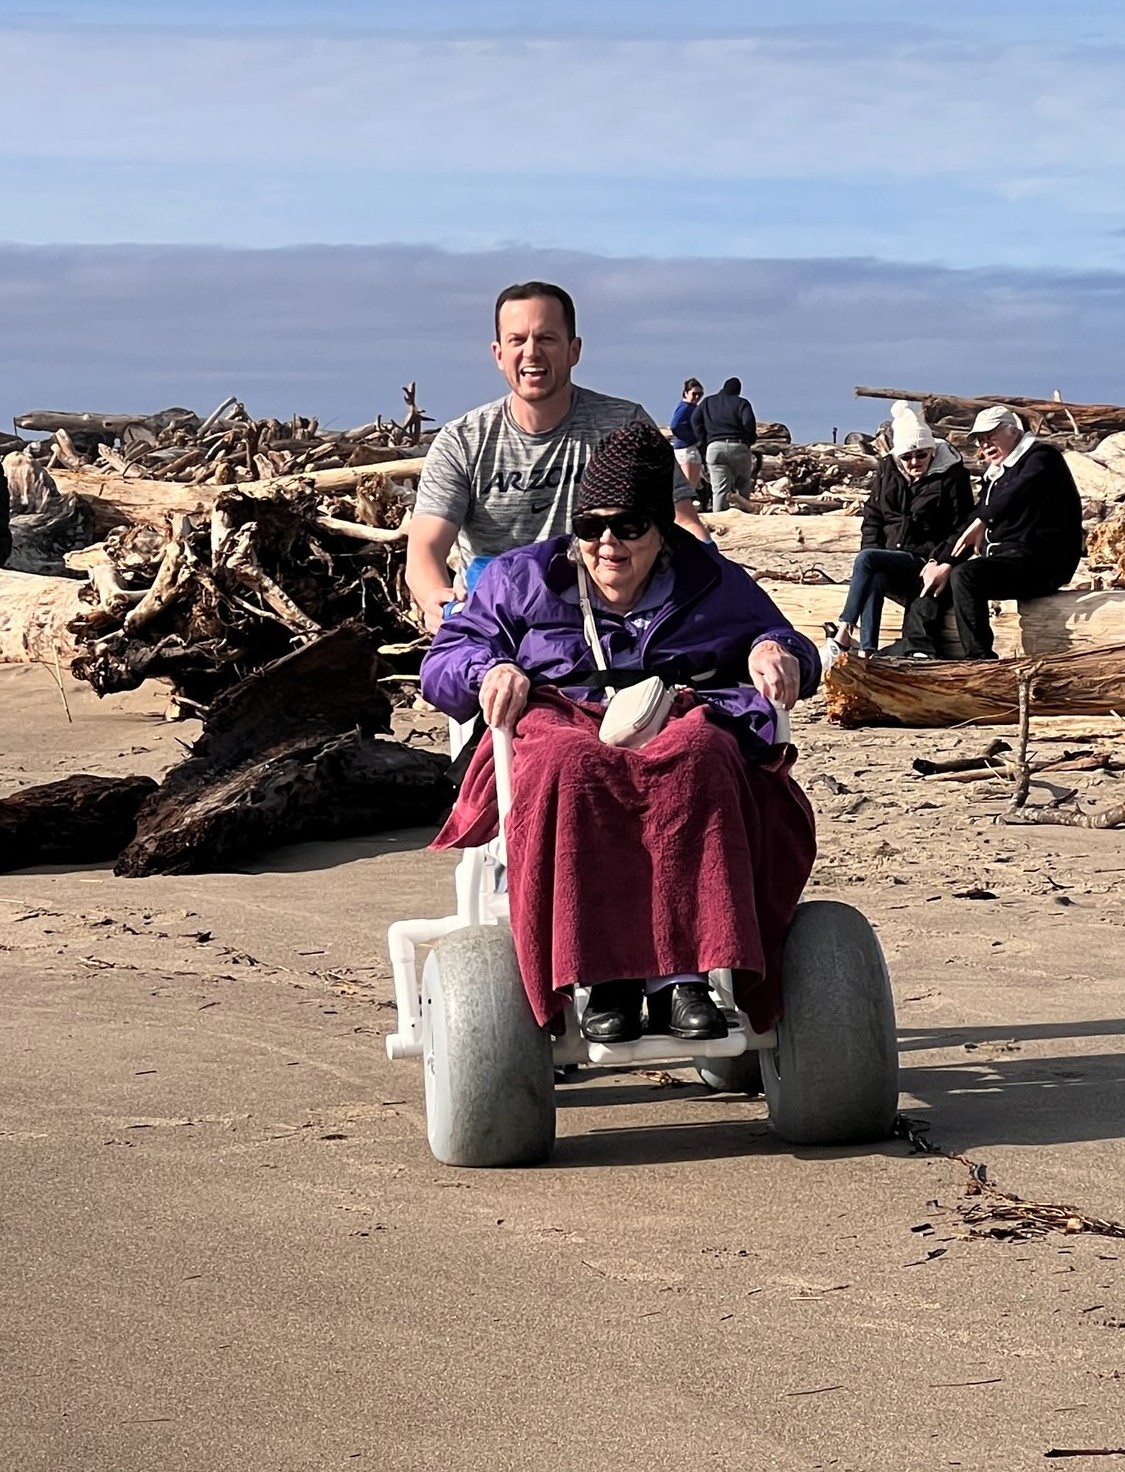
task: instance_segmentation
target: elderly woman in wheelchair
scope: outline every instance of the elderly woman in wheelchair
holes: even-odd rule
[[[737,1063],[736,1052],[777,1044],[776,1028],[789,1003],[783,982],[793,918],[816,852],[812,809],[789,773],[797,754],[788,741],[786,711],[817,688],[821,663],[814,643],[796,631],[747,573],[674,525],[672,448],[654,427],[636,422],[607,437],[586,467],[572,524],[573,534],[503,554],[488,566],[463,610],[442,625],[422,666],[423,696],[459,722],[481,713],[488,728],[471,759],[456,805],[434,846],[473,847],[495,838],[499,824],[496,764],[511,748],[510,807],[503,824],[511,943],[533,1025],[544,1037],[562,1034],[575,987],[589,988],[580,1030],[590,1058],[710,1054],[718,1065]],[[885,1057],[889,990],[876,943],[863,937],[860,969],[876,973],[878,1051]],[[438,1149],[452,1163],[506,1163],[521,1156],[521,1148]],[[845,1134],[874,1135],[888,1128],[886,1066],[873,1118],[843,1124]],[[822,1098],[808,1127],[798,1121],[788,1134],[833,1134]],[[737,1076],[752,1093],[761,1075],[754,1073],[703,1072],[717,1087]],[[541,1130],[539,1148],[522,1149],[522,1158],[542,1158],[547,1143]],[[725,977],[718,1001],[710,984]]]

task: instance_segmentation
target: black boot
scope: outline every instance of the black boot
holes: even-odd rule
[[[694,983],[680,983],[662,988],[648,997],[649,1032],[664,1033],[685,1040],[700,1041],[727,1037],[729,1029],[725,1016],[711,996],[706,984],[702,981]]]
[[[641,1012],[643,993],[643,983],[637,979],[599,983],[591,987],[589,1000],[581,1022],[582,1035],[589,1041],[610,1044],[634,1041],[642,1035]]]

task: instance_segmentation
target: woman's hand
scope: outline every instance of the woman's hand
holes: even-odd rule
[[[530,680],[515,664],[503,663],[494,666],[487,672],[482,682],[479,698],[480,706],[488,725],[503,727],[511,730],[527,705],[530,688]]]
[[[950,563],[938,563],[932,559],[921,569],[921,595],[935,597],[943,591],[948,581],[952,569]]]
[[[748,667],[751,680],[755,688],[764,696],[788,710],[794,706],[799,696],[800,684],[800,666],[795,656],[774,640],[764,640],[754,645],[749,656]]]

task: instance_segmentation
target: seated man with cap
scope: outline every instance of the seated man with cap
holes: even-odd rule
[[[981,492],[969,525],[936,549],[922,570],[922,594],[911,607],[904,622],[905,651],[919,657],[938,657],[937,640],[946,609],[952,605],[965,659],[996,659],[988,609],[989,600],[1038,598],[1056,591],[1072,578],[1083,550],[1081,497],[1061,451],[1027,432],[1013,409],[995,404],[977,413],[971,432],[986,463]]]

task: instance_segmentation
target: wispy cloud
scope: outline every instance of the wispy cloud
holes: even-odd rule
[[[0,166],[12,234],[23,240],[271,243],[424,241],[471,249],[514,242],[636,254],[875,254],[918,262],[1120,265],[1116,228],[1125,191],[1125,98],[1119,84],[1125,47],[1042,44],[889,25],[857,41],[837,24],[803,30],[740,26],[722,39],[606,39],[428,36],[281,30],[45,27],[8,27],[0,131],[21,144]]]

